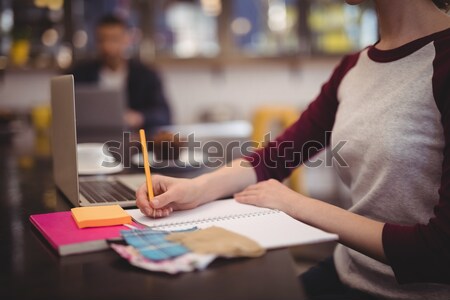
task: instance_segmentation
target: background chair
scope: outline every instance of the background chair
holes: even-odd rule
[[[256,109],[253,118],[253,126],[252,141],[259,143],[258,147],[262,147],[269,141],[265,140],[269,132],[272,139],[279,134],[295,122],[300,117],[301,113],[295,107],[289,106],[263,106]],[[305,192],[303,181],[302,166],[293,171],[288,181],[288,184],[290,188],[300,193],[304,194]]]

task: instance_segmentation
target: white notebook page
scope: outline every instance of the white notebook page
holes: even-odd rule
[[[155,229],[172,230],[177,230],[196,226],[200,228],[204,228],[212,226],[218,226],[251,238],[267,249],[277,248],[319,242],[334,240],[338,238],[336,234],[330,234],[296,220],[282,212],[275,210],[237,203],[234,199],[230,199],[211,202],[191,210],[173,212],[169,217],[155,220],[147,217],[141,213],[139,209],[126,210],[133,218],[137,222]]]

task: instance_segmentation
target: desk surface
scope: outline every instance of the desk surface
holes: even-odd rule
[[[33,227],[28,220],[30,214],[58,211],[70,209],[69,204],[55,188],[52,176],[48,139],[45,134],[36,136],[29,130],[16,135],[11,141],[0,141],[0,298],[6,299],[179,299],[299,299],[300,295],[292,259],[288,250],[284,249],[269,252],[264,257],[253,259],[216,260],[206,271],[183,274],[177,276],[148,272],[131,266],[111,250],[75,256],[58,257],[45,240]],[[181,176],[193,176],[184,171]]]

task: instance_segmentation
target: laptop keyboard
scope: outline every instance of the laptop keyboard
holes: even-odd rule
[[[83,181],[79,182],[80,189],[80,193],[91,203],[109,203],[129,201],[133,201],[136,199],[135,192],[125,185],[118,181]]]

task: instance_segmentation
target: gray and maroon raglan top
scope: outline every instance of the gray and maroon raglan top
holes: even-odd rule
[[[333,167],[351,191],[352,204],[351,211],[385,223],[382,237],[384,250],[390,266],[381,263],[349,248],[339,245],[334,254],[336,267],[341,280],[348,285],[384,298],[397,299],[450,299],[450,28],[419,39],[392,50],[378,50],[374,45],[356,54],[346,56],[336,68],[328,82],[324,84],[319,95],[302,114],[300,118],[279,137],[247,158],[253,165],[259,181],[271,178],[282,179],[288,176],[295,167],[311,158],[321,149],[317,145],[336,146],[345,142],[339,153],[347,165],[334,163]],[[331,141],[325,137],[331,130]]]

